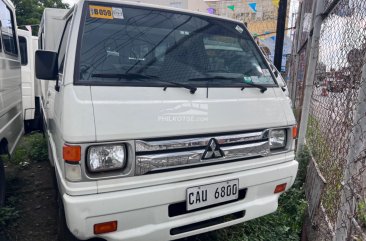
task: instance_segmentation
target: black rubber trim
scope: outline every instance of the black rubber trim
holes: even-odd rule
[[[236,201],[244,200],[246,196],[247,192],[247,188],[243,189],[240,189],[239,192],[238,199],[212,205],[189,211],[186,210],[186,201],[181,202],[169,205],[168,209],[168,213],[169,217],[174,217],[186,214],[200,211],[215,207],[225,205],[231,203],[238,202]]]
[[[209,227],[232,221],[238,219],[243,218],[245,215],[245,211],[242,211],[238,212],[226,215],[211,219],[200,222],[195,223],[179,227],[171,229],[170,232],[171,235],[176,235],[184,233]]]

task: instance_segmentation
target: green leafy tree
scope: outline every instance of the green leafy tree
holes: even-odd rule
[[[65,9],[69,8],[69,5],[64,3],[60,0],[13,0],[13,2],[16,8],[17,22],[18,26],[31,25],[38,25],[40,22],[43,12],[45,8],[61,8]],[[36,26],[34,27],[33,28],[33,34],[37,34],[38,27]]]

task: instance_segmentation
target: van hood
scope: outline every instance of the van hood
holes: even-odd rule
[[[91,86],[91,95],[94,112],[96,141],[107,141],[126,140],[180,136],[213,133],[232,132],[284,126],[296,124],[288,101],[280,88],[269,88],[264,94],[255,88],[247,88],[243,90],[239,88],[199,88],[195,94],[190,94],[189,90],[182,88],[167,88],[164,92],[163,88],[153,87],[127,87]]]

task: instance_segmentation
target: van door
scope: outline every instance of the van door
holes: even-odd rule
[[[34,120],[35,103],[34,88],[34,84],[33,73],[31,63],[32,57],[31,59],[32,53],[32,46],[31,33],[27,31],[21,30],[18,33],[19,45],[21,57],[21,62],[22,88],[23,110],[24,120]]]
[[[64,69],[64,62],[66,53],[66,49],[71,25],[71,16],[67,21],[64,29],[59,48],[58,53],[58,67],[59,73],[57,81],[50,81],[48,85],[47,99],[46,103],[48,123],[51,133],[54,133],[56,126],[56,122],[59,122],[61,115],[57,110],[61,110],[56,102],[59,103],[61,102],[55,100],[60,99],[60,92],[59,86],[62,82]]]

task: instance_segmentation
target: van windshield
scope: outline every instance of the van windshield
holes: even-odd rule
[[[106,85],[161,86],[163,81],[198,86],[239,86],[246,82],[269,86],[276,85],[268,67],[255,44],[243,26],[235,22],[191,14],[124,5],[96,4],[87,3],[84,10],[85,19],[83,21],[78,66],[76,70],[76,82],[84,84]]]

